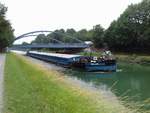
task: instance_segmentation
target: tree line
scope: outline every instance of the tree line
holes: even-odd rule
[[[13,30],[9,21],[7,20],[6,20],[5,16],[7,9],[4,5],[0,3],[0,52],[2,52],[5,48],[6,47],[10,45],[10,43],[11,45],[14,37],[13,32]]]
[[[41,34],[37,36],[35,40],[30,43],[52,43],[50,42],[56,43],[67,42],[71,43],[77,41],[68,37],[73,37],[77,39],[79,39],[83,41],[92,41],[94,44],[95,48],[102,48],[106,46],[108,46],[110,50],[124,52],[150,52],[150,0],[143,0],[143,1],[137,4],[133,4],[129,5],[127,9],[122,13],[118,19],[113,21],[107,29],[105,29],[100,25],[95,25],[92,29],[88,30],[84,29],[77,31],[73,28],[65,30],[63,29],[55,30],[54,32],[47,35]],[[7,20],[6,20],[5,16],[7,9],[4,5],[0,4],[0,51],[7,46],[9,46],[12,42],[14,36],[13,35],[13,30],[9,21]],[[22,43],[25,44],[27,43]]]
[[[53,32],[47,35],[43,34],[39,34],[35,39],[35,40],[32,41],[31,44],[48,43],[62,43],[60,42],[67,43],[77,43],[81,42],[77,40],[80,40],[84,42],[85,41],[91,41],[93,42],[95,47],[98,48],[100,48],[104,46],[105,44],[103,40],[105,30],[100,26],[102,25],[97,25],[93,27],[94,28],[90,30],[82,29],[78,31],[74,30],[76,29],[71,28],[66,30],[62,29],[56,30]],[[24,42],[21,44],[25,45],[29,43]]]
[[[134,52],[150,52],[150,0],[143,0],[141,3],[137,4],[132,4],[122,13],[118,19],[112,22],[109,28],[105,31],[103,41],[107,43],[108,43],[109,47],[117,51]]]
[[[79,31],[75,31],[74,29],[68,29],[65,31],[64,29],[56,30],[57,34],[56,33],[52,33],[46,36],[44,35],[40,35],[31,43],[48,43],[52,41],[53,40],[49,40],[52,38],[60,40],[67,41],[70,39],[65,37],[68,35],[77,38],[83,41],[91,41],[93,42],[95,47],[98,48],[102,48],[107,45],[111,50],[123,52],[149,52],[150,50],[150,0],[143,0],[142,2],[137,4],[133,4],[129,5],[127,9],[122,13],[118,19],[113,21],[110,25],[108,29],[104,29],[101,25],[97,25],[92,28],[94,29],[89,30],[83,29]],[[62,34],[66,34],[67,35],[62,35]],[[45,38],[40,38],[40,37],[44,37]]]
[[[66,32],[64,29],[56,30],[53,32],[47,35],[41,34],[39,34],[36,38],[36,39],[31,42],[32,44],[37,43],[63,43],[61,42],[68,43],[77,43],[81,41],[79,40],[84,41],[91,40],[92,36],[92,31],[88,31],[85,29],[83,29],[79,31],[77,31],[72,28],[71,29],[67,29]]]

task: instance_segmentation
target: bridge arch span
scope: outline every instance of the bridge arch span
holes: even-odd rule
[[[38,36],[39,34],[36,33],[41,33],[42,35],[43,33],[55,33],[55,34],[60,34],[69,38],[70,38],[77,41],[78,43],[85,43],[84,42],[76,38],[76,37],[71,36],[69,34],[60,33],[60,32],[59,33],[57,31],[49,31],[49,30],[39,30],[39,31],[32,31],[32,32],[25,33],[15,38],[13,42],[15,42],[16,40],[22,39],[22,38],[30,37],[30,36]],[[60,40],[57,40],[57,39],[51,39],[57,41],[57,42],[61,42]],[[63,42],[62,43],[63,43]]]

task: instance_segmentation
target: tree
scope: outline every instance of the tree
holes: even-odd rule
[[[39,34],[34,41],[30,42],[32,43],[36,43],[39,44],[48,43],[46,38],[48,38],[44,35],[46,34]]]
[[[7,8],[5,6],[0,3],[0,51],[1,53],[4,49],[6,47],[12,44],[14,36],[13,35],[13,30],[9,21],[5,19],[5,14],[7,10]]]
[[[66,32],[68,34],[72,36],[75,36],[73,35],[77,32],[72,28],[71,29],[67,29]]]
[[[92,39],[94,43],[95,47],[99,48],[103,47],[104,40],[103,42],[104,34],[104,29],[100,26],[102,25],[97,25],[93,27],[93,34],[92,38],[94,39]]]
[[[59,41],[63,41],[64,39],[65,30],[63,29],[59,29],[61,30],[56,30],[53,32],[47,35],[47,37],[49,41],[55,43],[59,43],[57,42]],[[59,40],[57,41],[55,40]],[[54,40],[53,41],[53,39],[54,39]]]
[[[112,22],[109,28],[106,30],[105,35],[104,41],[108,43],[110,47],[118,51],[131,51],[129,52],[137,51],[142,52],[140,51],[145,51],[145,49],[150,50],[150,49],[147,48],[150,48],[150,37],[149,35],[150,29],[149,30],[150,25],[150,0],[143,0],[141,3],[137,4],[132,4],[129,6],[128,7],[118,19],[118,20]]]
[[[30,44],[26,42],[22,42],[22,45],[28,45]]]

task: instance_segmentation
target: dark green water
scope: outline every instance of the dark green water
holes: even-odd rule
[[[150,110],[150,67],[136,64],[130,64],[120,63],[118,67],[118,71],[113,73],[100,73],[84,72],[72,70],[67,70],[66,73],[71,76],[77,77],[79,79],[91,84],[92,83],[95,87],[99,88],[100,86],[103,90],[107,90],[108,89],[118,97],[121,97],[123,101],[128,101],[128,103],[137,103],[141,104],[146,100],[147,102],[145,103],[143,108],[146,109]],[[124,99],[122,98],[126,97],[128,98]]]

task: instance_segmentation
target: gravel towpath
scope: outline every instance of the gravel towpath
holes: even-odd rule
[[[5,54],[0,54],[0,113],[2,113],[3,101],[3,84],[4,70],[5,58]]]

